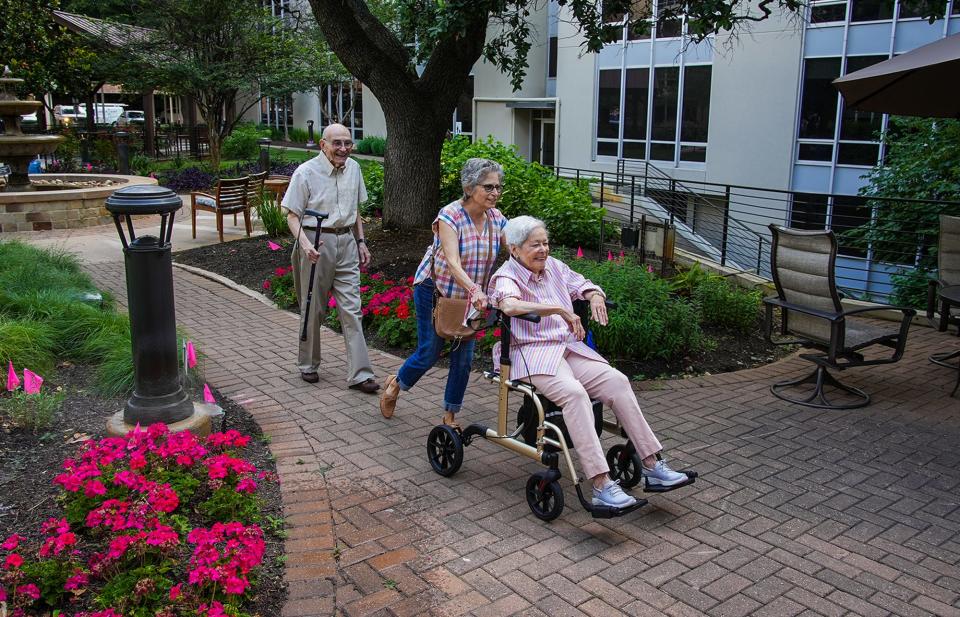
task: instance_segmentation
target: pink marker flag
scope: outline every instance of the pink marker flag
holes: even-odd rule
[[[16,373],[12,364],[12,361],[8,361],[7,390],[11,392],[15,391],[20,385],[20,380]]]
[[[613,261],[613,257],[612,252],[608,250],[608,255],[607,257],[608,261]]]
[[[39,393],[43,382],[43,378],[28,369],[24,368],[24,390],[26,394],[35,394]]]
[[[584,255],[581,247],[578,246],[578,249],[576,254],[576,258],[583,258]]]
[[[194,368],[197,364],[197,357],[195,348],[192,341],[188,341],[186,345],[186,362],[188,368]]]
[[[207,383],[204,384],[203,392],[204,402],[207,403],[217,403]]]
[[[282,246],[271,241],[268,241],[268,247],[273,251],[281,250]]]

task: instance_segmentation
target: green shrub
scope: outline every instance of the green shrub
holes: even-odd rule
[[[92,305],[83,297],[95,289],[88,276],[81,271],[75,258],[65,254],[36,248],[17,242],[2,242],[0,248],[0,360],[11,360],[17,368],[25,366],[36,372],[50,370],[57,359],[72,359],[98,365],[98,386],[108,394],[123,394],[132,388],[133,370],[129,320],[125,314],[117,314],[110,299]]]
[[[116,148],[115,144],[110,139],[96,139],[93,143],[92,161],[100,165],[116,168],[118,166]]]
[[[762,296],[761,291],[748,291],[739,289],[720,276],[712,276],[702,280],[693,288],[692,299],[700,314],[701,324],[730,329],[741,334],[745,334],[756,328],[761,308]]]
[[[289,232],[285,211],[282,209],[279,201],[273,193],[268,191],[263,191],[257,201],[255,208],[256,215],[261,221],[267,234],[272,237],[281,237]]]
[[[80,155],[80,141],[76,134],[73,130],[63,130],[62,135],[66,138],[57,147],[53,154],[58,164],[47,170],[67,173],[79,171],[78,163]]]
[[[708,342],[701,331],[694,306],[685,299],[672,294],[669,282],[658,277],[629,258],[623,261],[598,262],[582,259],[565,260],[573,269],[600,286],[610,300],[617,303],[617,308],[609,312],[609,324],[605,327],[592,327],[595,341],[601,353],[609,356],[641,360],[676,357],[704,349]]]
[[[0,361],[5,370],[11,361],[16,369],[20,369],[24,367],[41,374],[46,372],[52,368],[55,361],[54,350],[56,346],[55,331],[49,324],[29,319],[9,319],[5,317],[0,317]]]
[[[13,425],[35,433],[44,430],[50,426],[55,415],[62,405],[65,395],[63,391],[59,389],[55,391],[43,390],[34,394],[27,394],[22,390],[17,390],[8,398],[2,400],[2,409]]]
[[[514,148],[492,139],[471,143],[463,136],[444,142],[441,158],[441,202],[446,204],[462,196],[460,170],[468,158],[479,157],[491,159],[502,165],[505,173],[504,188],[499,207],[508,218],[526,214],[542,219],[546,224],[553,244],[595,246],[599,236],[604,210],[593,205],[588,181],[579,182],[556,177],[553,171],[537,163],[527,162]]]
[[[361,205],[361,214],[368,217],[374,215],[378,210],[382,212],[383,204],[384,178],[384,172],[382,163],[371,160],[361,159],[357,160],[360,164],[368,196],[368,200]]]
[[[929,283],[934,277],[933,272],[924,268],[918,268],[910,270],[902,270],[891,277],[893,288],[890,301],[895,305],[925,309],[927,305],[927,295]]]
[[[386,148],[386,138],[379,136],[367,136],[357,141],[355,145],[354,151],[360,154],[383,156]]]
[[[237,159],[246,160],[258,157],[258,146],[257,141],[261,138],[266,137],[270,137],[270,132],[259,130],[253,123],[239,123],[227,138],[223,141],[222,148],[222,157],[225,159]]]
[[[136,153],[130,157],[130,169],[133,174],[143,176],[147,176],[157,171],[157,164],[155,160],[148,156],[142,153]]]

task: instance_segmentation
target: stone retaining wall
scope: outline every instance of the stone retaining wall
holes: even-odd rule
[[[58,175],[61,180],[75,180],[109,179],[119,183],[110,186],[90,188],[59,190],[48,190],[13,193],[0,192],[0,231],[5,232],[82,228],[110,223],[112,219],[104,206],[106,198],[120,187],[138,184],[157,184],[156,179],[144,177],[100,174],[96,176],[86,175]],[[44,174],[43,179],[49,179],[53,174]]]

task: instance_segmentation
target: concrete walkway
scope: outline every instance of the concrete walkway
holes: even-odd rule
[[[569,481],[563,480],[567,506],[558,521],[543,523],[531,516],[524,497],[524,482],[539,466],[484,441],[467,447],[462,470],[449,480],[432,472],[424,452],[427,434],[440,417],[444,371],[433,371],[401,399],[394,419],[382,420],[373,397],[345,389],[342,338],[329,331],[322,334],[326,357],[319,384],[302,383],[294,368],[298,318],[215,282],[178,269],[175,273],[178,324],[190,332],[205,357],[207,381],[252,412],[270,439],[280,475],[288,527],[286,575],[291,595],[282,615],[677,615],[960,615],[960,399],[948,397],[955,376],[925,360],[932,351],[957,348],[960,338],[916,327],[900,364],[846,371],[843,378],[873,394],[874,403],[866,409],[837,412],[811,410],[783,403],[768,394],[771,380],[808,371],[806,362],[793,358],[758,369],[676,382],[644,382],[638,391],[644,411],[676,466],[698,468],[702,477],[694,486],[650,498],[650,506],[620,519],[595,521],[582,511]],[[463,420],[494,423],[496,389],[475,375],[466,395]],[[117,248],[112,259],[87,260],[97,283],[124,299],[123,268]],[[402,359],[371,350],[379,378],[396,370]]]

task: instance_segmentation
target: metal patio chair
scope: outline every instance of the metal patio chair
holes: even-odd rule
[[[862,390],[844,384],[830,374],[828,368],[840,371],[853,367],[893,363],[899,361],[903,355],[910,323],[916,313],[915,309],[878,304],[852,309],[844,309],[836,287],[835,270],[837,242],[833,231],[802,231],[770,225],[773,238],[771,253],[771,269],[778,296],[764,298],[766,311],[765,336],[772,344],[797,344],[816,350],[816,353],[803,353],[800,357],[817,365],[811,374],[798,379],[779,382],[771,386],[771,392],[780,399],[806,406],[827,409],[849,409],[862,407],[870,404],[870,395]],[[858,315],[879,310],[896,310],[903,313],[898,327],[886,327],[877,320],[868,320]],[[867,360],[860,351],[875,345],[885,346],[893,350],[892,356]],[[788,340],[772,340],[773,310],[776,306],[781,312],[780,335],[794,337]],[[812,383],[814,389],[805,396],[791,397],[786,390]],[[845,393],[844,402],[832,403],[824,390],[828,386]]]
[[[938,271],[936,280],[931,280],[928,287],[926,316],[933,324],[938,302],[940,305],[939,330],[946,330],[948,324],[958,325],[958,335],[960,335],[960,307],[939,301],[938,296],[939,291],[946,287],[960,285],[960,217],[955,216],[941,215],[938,243]]]

